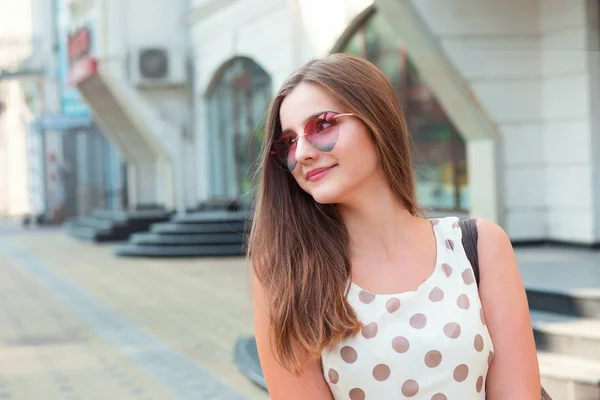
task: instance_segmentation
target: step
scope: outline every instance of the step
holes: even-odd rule
[[[107,220],[98,219],[93,217],[76,217],[72,222],[79,226],[94,228],[100,230],[108,230],[112,228],[114,224],[113,221]]]
[[[124,241],[128,239],[130,233],[118,228],[105,230],[96,228],[78,225],[76,222],[70,222],[65,225],[64,229],[69,236],[76,238],[99,243],[102,242],[115,242]]]
[[[206,245],[184,246],[148,246],[128,243],[115,247],[114,251],[116,255],[120,256],[143,257],[212,257],[235,256],[239,256],[243,255],[243,245]]]
[[[526,285],[526,290],[530,309],[534,310],[545,311],[561,314],[593,318],[600,318],[600,288],[583,288],[563,289],[543,287],[537,287],[530,285]]]
[[[203,211],[205,212],[200,212],[181,215],[175,215],[170,222],[188,224],[199,224],[221,222],[244,222],[248,221],[251,215],[247,212],[243,211],[238,212],[226,211]]]
[[[127,221],[128,213],[124,210],[114,210],[98,209],[94,209],[92,213],[92,217],[99,219],[108,220],[118,222],[123,222]]]
[[[217,223],[192,224],[190,223],[182,224],[170,222],[156,223],[152,225],[150,232],[154,233],[169,234],[185,234],[218,233],[239,232],[243,232],[248,227],[244,223],[237,221],[239,222]]]
[[[600,399],[600,361],[594,360],[590,360],[569,356],[538,351],[538,357],[542,382],[543,386],[554,400],[596,400]]]
[[[205,201],[199,204],[198,209],[205,211],[206,210],[225,210],[232,211],[239,210],[248,209],[250,205],[246,201],[239,198],[227,198],[223,199],[214,199]]]
[[[127,218],[131,221],[138,220],[157,221],[161,220],[166,221],[172,217],[173,213],[163,210],[138,210],[134,211],[127,212]]]
[[[231,233],[203,234],[186,234],[176,235],[149,233],[136,233],[131,236],[129,242],[137,244],[146,245],[194,245],[217,244],[242,244],[246,237],[240,233]]]
[[[530,312],[537,348],[544,351],[561,354],[597,360],[600,360],[600,319],[583,318],[538,311],[534,310]]]
[[[84,226],[79,225],[74,222],[69,222],[65,224],[64,228],[68,235],[79,239],[90,240],[95,240],[98,230],[94,228],[90,227]]]
[[[257,349],[255,337],[251,336],[249,337],[241,337],[236,340],[234,351],[234,360],[241,372],[262,389],[267,390],[266,382],[264,376],[260,363]]]

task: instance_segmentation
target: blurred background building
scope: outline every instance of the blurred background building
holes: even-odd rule
[[[89,109],[74,88],[69,87],[67,79],[69,70],[68,53],[68,34],[71,27],[66,0],[49,1],[35,0],[17,3],[4,0],[0,7],[3,20],[0,37],[0,92],[3,99],[3,111],[0,124],[6,157],[0,156],[3,161],[4,179],[0,179],[0,205],[0,215],[13,216],[37,216],[40,222],[59,223],[70,217],[88,213],[95,207],[113,208],[122,206],[122,167],[118,150],[100,132]]]
[[[16,218],[30,212],[32,205],[29,200],[28,192],[27,159],[27,129],[32,117],[25,104],[23,89],[15,79],[7,80],[8,70],[13,72],[21,67],[21,62],[32,54],[36,42],[32,37],[32,28],[31,9],[28,4],[24,4],[12,13],[0,13],[0,217]],[[9,5],[9,0],[1,0],[0,9],[7,9]]]
[[[600,240],[600,193],[599,121],[594,116],[599,100],[594,89],[600,75],[598,2],[591,0],[444,1],[440,0],[226,0],[127,0],[31,0],[30,14],[22,10],[23,24],[1,24],[0,64],[41,71],[24,79],[2,77],[0,88],[4,109],[0,126],[0,155],[11,144],[10,156],[0,156],[0,214],[41,213],[53,221],[90,213],[95,208],[135,210],[160,207],[183,214],[207,201],[252,200],[250,174],[259,154],[263,135],[262,124],[271,97],[287,76],[309,59],[341,51],[364,56],[380,67],[391,80],[403,105],[415,148],[419,200],[434,213],[472,215],[500,222],[514,241],[558,241],[593,245]],[[4,0],[4,10],[15,6]],[[13,51],[17,42],[25,50]]]
[[[515,242],[552,240],[591,244],[599,241],[600,218],[598,157],[598,123],[593,116],[599,105],[594,85],[598,78],[598,1],[527,0],[523,1],[360,0],[320,1],[303,0],[233,1],[194,1],[187,17],[195,62],[196,129],[198,170],[198,198],[245,194],[246,186],[238,171],[246,171],[253,161],[254,131],[243,126],[266,105],[265,91],[275,90],[292,71],[311,58],[339,51],[362,55],[377,64],[393,82],[404,108],[416,149],[418,194],[421,204],[444,213],[467,213],[501,222]],[[251,124],[259,124],[255,116]]]

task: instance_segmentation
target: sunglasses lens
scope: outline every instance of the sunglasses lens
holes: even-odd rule
[[[273,143],[272,150],[272,154],[275,158],[276,162],[284,169],[293,170],[296,164],[295,157],[293,151],[290,151],[291,147],[288,143],[278,140]]]
[[[337,141],[339,134],[339,127],[337,123],[336,113],[331,112],[327,112],[322,115],[307,122],[304,132],[309,143],[316,149],[323,152],[328,152],[332,151]],[[273,142],[271,153],[275,158],[278,164],[282,167],[292,171],[295,167],[297,163],[295,153],[297,142],[297,136],[294,134],[287,134]]]
[[[337,119],[335,113],[328,112],[319,117],[308,122],[305,128],[305,133],[307,138],[316,149],[323,152],[328,152],[332,151],[338,139],[339,133],[339,128]]]

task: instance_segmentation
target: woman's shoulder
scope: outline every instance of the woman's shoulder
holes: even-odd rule
[[[513,253],[512,244],[506,231],[498,224],[492,221],[478,218],[476,221],[478,234],[477,246],[480,257],[493,259],[496,256],[503,255],[504,257]]]

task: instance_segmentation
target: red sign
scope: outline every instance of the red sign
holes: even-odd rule
[[[90,30],[86,27],[80,28],[68,35],[68,58],[71,63],[79,59],[90,55],[91,49],[91,35]]]
[[[97,73],[97,60],[91,56],[91,49],[92,45],[91,38],[91,33],[90,29],[86,27],[82,27],[69,34],[68,39],[68,57],[70,65],[68,85],[72,87],[76,86],[83,81]]]

